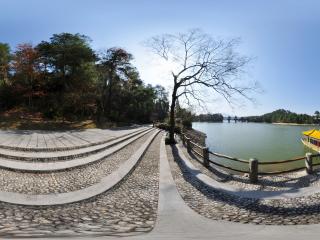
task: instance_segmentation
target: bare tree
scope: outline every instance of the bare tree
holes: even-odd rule
[[[172,65],[174,69],[171,72],[173,83],[170,111],[170,142],[174,144],[175,112],[175,108],[176,102],[180,97],[184,97],[189,104],[192,99],[200,103],[204,102],[200,94],[204,88],[210,89],[219,94],[230,103],[233,97],[237,95],[250,99],[248,93],[255,88],[255,84],[251,84],[247,85],[240,82],[238,77],[250,60],[249,58],[238,54],[235,49],[239,42],[238,38],[227,41],[223,40],[215,40],[198,29],[194,29],[187,32],[173,35],[167,34],[156,36],[147,41],[146,44],[153,52]]]

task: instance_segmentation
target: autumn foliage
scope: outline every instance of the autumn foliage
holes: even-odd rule
[[[67,119],[71,120],[84,119],[95,119],[101,121],[140,122],[149,122],[158,118],[164,118],[168,107],[166,95],[156,94],[160,91],[165,94],[165,89],[160,86],[153,87],[149,85],[145,85],[141,79],[137,70],[131,63],[133,56],[122,48],[110,48],[101,52],[94,51],[90,45],[90,39],[86,36],[78,34],[62,33],[53,35],[49,41],[43,41],[34,46],[29,43],[21,43],[11,53],[9,45],[0,43],[0,112],[23,108],[30,112],[39,112],[46,117],[52,119]]]

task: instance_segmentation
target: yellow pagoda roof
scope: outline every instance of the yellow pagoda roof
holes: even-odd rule
[[[317,139],[320,139],[320,130],[319,130],[314,129],[310,130],[303,132],[303,136],[304,135]]]
[[[313,129],[303,132],[303,135],[309,136],[311,134],[316,130],[314,129]]]

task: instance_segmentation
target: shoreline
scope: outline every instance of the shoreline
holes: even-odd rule
[[[282,123],[274,122],[276,123],[272,123],[270,124],[278,125],[282,125],[297,126],[319,126],[319,124],[306,124],[300,123],[302,124],[296,123]]]
[[[316,124],[312,123],[314,124],[297,123],[289,123],[275,122],[271,123],[267,122],[237,122],[240,123],[256,123],[267,124],[280,125],[297,126],[318,126],[320,129],[320,124]],[[192,122],[195,123],[229,123],[227,122],[208,122],[202,121],[204,122]],[[234,123],[234,121],[231,122]]]

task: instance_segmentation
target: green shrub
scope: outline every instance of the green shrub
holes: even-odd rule
[[[154,125],[156,126],[154,127],[156,127],[163,130],[168,131],[170,130],[170,125],[166,123],[158,123]],[[177,126],[175,126],[175,133],[176,133],[180,134],[181,132],[181,127]]]
[[[175,131],[174,129],[175,133],[181,134],[181,127],[179,126],[175,126]]]
[[[182,122],[183,127],[187,129],[191,129],[192,127],[192,120],[190,119],[184,119]]]
[[[169,131],[169,125],[166,123],[159,123],[155,124],[155,126],[156,127],[163,130]]]

